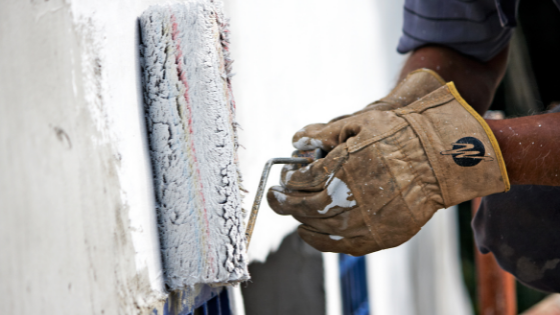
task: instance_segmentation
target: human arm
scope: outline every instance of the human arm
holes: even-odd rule
[[[558,184],[552,170],[558,170],[554,142],[557,134],[555,122],[560,114],[551,114],[499,121],[488,121],[488,125],[467,103],[451,82],[410,105],[387,112],[369,111],[335,122],[332,128],[299,131],[294,138],[295,144],[305,137],[327,140],[332,151],[324,158],[303,169],[284,169],[281,186],[272,187],[267,196],[270,205],[278,214],[291,215],[303,224],[298,230],[304,240],[319,250],[339,252],[360,255],[396,246],[412,237],[437,210],[477,197],[509,190],[508,176],[514,184]],[[533,149],[522,143],[530,140],[541,149]],[[514,145],[520,140],[522,151]],[[544,127],[545,132],[536,130]],[[503,128],[511,132],[509,136]]]
[[[509,137],[493,136],[503,127],[512,127],[524,141],[535,139],[534,118],[506,121],[488,126],[475,112],[482,114],[489,108],[495,91],[505,72],[507,61],[507,30],[494,41],[482,41],[500,49],[485,51],[472,42],[462,51],[459,38],[436,38],[441,34],[458,34],[454,32],[424,32],[428,28],[408,27],[420,30],[421,35],[437,35],[435,39],[399,52],[413,51],[403,68],[400,80],[408,73],[416,69],[427,68],[436,72],[446,80],[455,82],[432,93],[409,106],[387,112],[370,111],[335,122],[336,129],[313,128],[300,131],[294,138],[294,144],[302,140],[330,140],[327,156],[305,168],[284,170],[282,178],[282,186],[273,187],[268,194],[269,205],[278,213],[292,215],[303,224],[298,231],[304,240],[319,250],[341,252],[359,255],[398,245],[413,236],[435,211],[477,197],[509,190],[508,169],[513,183],[556,183],[550,174],[558,168],[549,157],[553,150],[535,150],[522,146],[522,155]],[[558,118],[544,115],[536,119],[551,119],[541,141],[553,146],[556,133],[552,122]],[[489,34],[485,32],[475,32],[460,25],[454,29],[467,34]],[[437,45],[438,40],[449,40],[453,49]],[[447,24],[438,22],[438,26],[449,28]]]
[[[516,185],[539,185],[560,186],[560,113],[549,113],[545,114],[502,120],[486,120],[496,137],[503,155],[511,184]]]
[[[549,172],[557,169],[553,156],[554,140],[558,134],[554,123],[559,114],[551,114],[499,121],[488,121],[489,127],[482,132],[483,120],[472,111],[469,115],[456,104],[460,104],[466,109],[470,108],[456,90],[446,87],[430,94],[409,106],[394,110],[394,113],[368,112],[338,122],[340,133],[326,128],[312,133],[307,129],[295,135],[294,142],[298,143],[303,136],[314,136],[329,139],[334,150],[324,159],[302,170],[284,170],[282,187],[274,187],[268,194],[269,205],[280,214],[290,214],[303,223],[299,230],[300,235],[311,245],[323,251],[343,252],[358,255],[396,246],[414,235],[436,210],[476,197],[505,191],[509,188],[508,177],[515,184],[533,183],[555,185],[555,176]],[[478,82],[493,83],[498,73],[494,68],[483,74],[472,73],[471,85],[465,84],[464,94],[481,88]],[[473,137],[484,142],[484,159],[475,148],[458,145],[462,140]],[[466,71],[468,67],[449,68],[439,74],[449,76],[460,75],[460,70]],[[396,117],[405,117],[415,133],[404,134],[403,126]],[[522,143],[538,139],[539,150],[532,150]],[[419,159],[418,150],[423,150],[430,161]],[[476,159],[469,165],[461,165],[461,160]],[[524,151],[516,147],[514,141],[521,140]],[[504,128],[510,130],[513,138],[505,134]],[[495,88],[486,85],[493,95]],[[433,57],[430,61],[447,61]],[[438,179],[431,177],[430,168]],[[534,129],[546,127],[544,132]],[[421,142],[412,142],[415,136]],[[444,53],[438,56],[455,56]],[[449,100],[456,105],[446,105]],[[488,103],[493,97],[486,97]],[[422,63],[420,67],[430,66]],[[439,188],[429,186],[436,184]]]
[[[492,119],[487,121],[497,139],[502,151],[510,180],[513,185],[543,185],[560,186],[560,158],[560,123],[560,113],[555,113],[545,114],[497,121]],[[433,45],[422,47],[413,52],[406,62],[401,72],[402,79],[410,71],[421,68],[431,69],[436,72],[447,81],[453,81],[464,99],[478,112],[483,115],[490,105],[496,89],[504,75],[507,64],[507,47],[488,62],[481,62],[446,47]]]
[[[423,68],[430,69],[436,72],[447,82],[452,81],[454,82],[458,90],[468,103],[478,112],[483,115],[490,106],[496,90],[506,71],[508,50],[507,46],[493,58],[486,62],[482,62],[451,49],[443,46],[433,45],[428,45],[415,50],[407,60],[401,70],[399,82],[410,72],[414,70]]]

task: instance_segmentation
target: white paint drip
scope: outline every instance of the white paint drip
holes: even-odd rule
[[[323,149],[323,144],[321,140],[311,138],[307,137],[303,137],[298,140],[299,141],[293,142],[293,145],[296,149],[301,150],[310,150],[319,148]]]
[[[332,181],[327,188],[327,194],[331,197],[332,201],[329,205],[322,210],[316,210],[321,214],[325,214],[331,209],[337,206],[339,207],[346,208],[352,207],[356,205],[356,200],[349,200],[347,199],[353,196],[350,190],[346,184],[338,178],[334,177]]]
[[[344,238],[343,236],[333,235],[329,235],[329,238],[336,241],[342,240]]]

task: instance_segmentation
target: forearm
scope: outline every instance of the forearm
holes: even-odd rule
[[[503,120],[487,120],[497,139],[503,155],[511,184],[518,185],[543,185],[560,186],[560,113],[554,113]],[[507,47],[489,62],[483,63],[448,48],[440,46],[425,46],[413,52],[402,69],[400,80],[409,72],[420,68],[427,68],[435,71],[447,81],[453,81],[463,98],[476,110],[482,114],[488,109],[492,101],[496,89],[505,74],[507,63]]]
[[[470,105],[482,115],[488,109],[494,96],[495,91],[503,77],[506,69],[508,49],[507,47],[495,57],[486,63],[481,62],[448,48],[434,45],[422,47],[413,52],[406,62],[401,72],[399,81],[403,79],[407,73],[420,68],[427,68],[436,72],[440,75],[447,81],[453,81],[461,94]]]
[[[487,120],[489,125],[497,139],[503,155],[511,184],[518,185],[541,185],[560,186],[560,112],[540,115],[530,116],[512,119],[498,120]]]

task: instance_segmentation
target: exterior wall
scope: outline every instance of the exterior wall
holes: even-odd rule
[[[0,2],[0,239],[2,251],[0,258],[0,313],[5,314],[130,314],[150,312],[153,307],[159,307],[163,294],[149,161],[145,142],[137,51],[137,17],[152,1],[86,1],[42,0],[14,1]]]

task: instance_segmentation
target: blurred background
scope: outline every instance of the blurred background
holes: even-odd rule
[[[477,256],[470,223],[475,205],[468,203],[439,211],[414,239],[396,248],[360,257],[318,252],[303,242],[294,232],[299,223],[289,217],[280,217],[263,202],[249,251],[252,280],[235,288],[188,292],[166,292],[163,282],[140,80],[138,16],[151,5],[169,2],[165,0],[0,0],[0,257],[0,314],[117,314],[354,315],[429,315],[512,314],[526,312],[548,296],[510,280],[510,298],[493,295],[495,306],[509,303],[508,312],[481,312],[482,281],[477,275]],[[395,84],[405,57],[395,52],[401,32],[403,0],[224,0],[225,11],[231,22],[231,47],[234,64],[233,90],[237,105],[241,148],[239,154],[246,193],[243,208],[250,209],[264,164],[269,158],[290,156],[292,135],[303,126],[353,112],[386,95]],[[521,0],[518,28],[512,41],[507,74],[497,93],[491,109],[507,118],[541,113],[560,101],[558,53],[560,49],[560,14],[551,0]],[[278,184],[280,166],[275,166],[268,185]],[[199,306],[195,311],[183,305],[185,294]],[[550,314],[534,310],[530,314]]]

